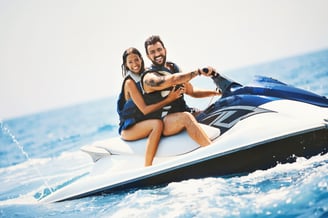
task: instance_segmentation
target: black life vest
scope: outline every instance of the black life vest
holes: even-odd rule
[[[164,107],[163,106],[162,117],[163,117],[167,114],[178,112],[190,111],[189,110],[189,108],[186,103],[183,97],[181,97],[172,102],[168,105]],[[153,104],[161,101],[165,98],[166,98],[169,93],[172,89],[174,87],[170,87],[166,89],[161,91],[157,91],[149,93],[144,93],[144,99],[147,104]],[[172,74],[180,72],[180,71],[179,67],[175,64],[171,62],[168,62],[172,67],[173,70],[167,68],[163,66],[157,66],[153,65],[148,69],[144,73],[141,78],[141,81],[143,81],[143,77],[148,73],[152,72],[156,72],[163,75]]]

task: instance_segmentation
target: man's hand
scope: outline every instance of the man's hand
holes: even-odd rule
[[[200,69],[199,70],[200,74],[204,76],[210,77],[216,75],[217,75],[217,73],[215,69],[213,67],[207,66],[208,67],[204,67]]]

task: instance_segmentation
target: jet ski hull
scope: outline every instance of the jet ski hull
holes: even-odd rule
[[[289,163],[294,162],[297,157],[302,157],[309,158],[315,155],[327,153],[328,143],[328,130],[325,126],[320,128],[311,130],[305,133],[304,132],[274,141],[251,145],[237,151],[230,151],[225,153],[215,154],[211,156],[181,165],[163,169],[144,175],[113,184],[86,192],[60,199],[59,197],[56,201],[71,200],[94,195],[107,194],[130,189],[165,185],[172,182],[178,182],[183,180],[210,177],[224,176],[248,173],[257,170],[264,170],[275,166],[280,163]]]

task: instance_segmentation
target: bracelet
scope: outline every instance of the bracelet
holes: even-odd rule
[[[197,71],[199,76],[201,76],[201,72],[199,68],[198,71]]]

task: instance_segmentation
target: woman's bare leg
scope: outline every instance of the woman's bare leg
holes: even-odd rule
[[[134,125],[128,129],[122,131],[121,135],[122,139],[127,140],[136,140],[148,137],[147,141],[145,159],[145,166],[151,166],[158,147],[159,141],[161,137],[163,130],[163,121],[158,119],[150,119],[152,120],[147,120],[139,122]]]
[[[188,132],[189,136],[201,146],[206,146],[210,144],[211,142],[209,138],[206,134],[204,130],[202,129],[193,115],[188,112],[176,112],[178,113],[173,113],[166,116],[163,121],[164,121],[164,126],[163,135],[168,136],[176,134],[180,132],[184,129]]]

